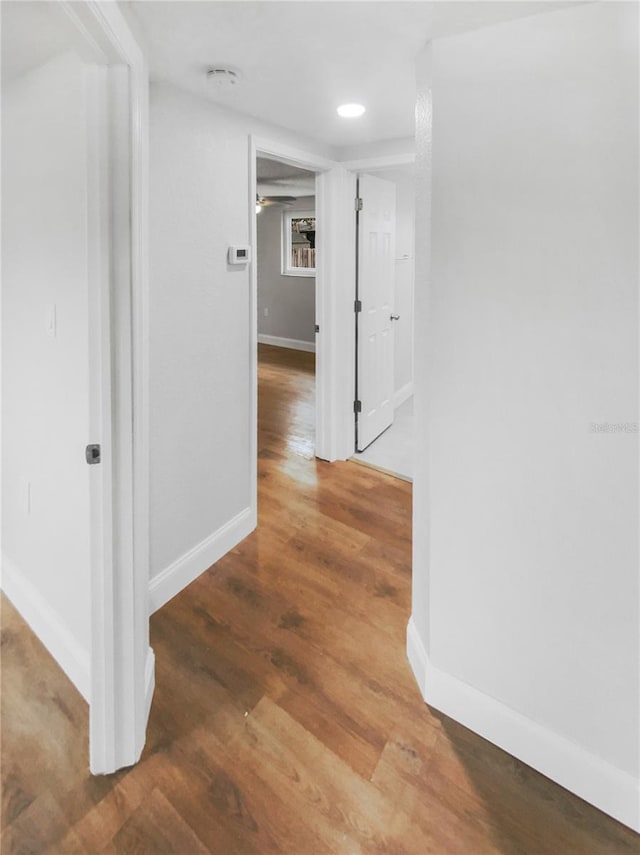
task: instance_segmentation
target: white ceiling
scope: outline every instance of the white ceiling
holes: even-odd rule
[[[146,46],[152,79],[163,80],[227,106],[335,146],[351,146],[382,140],[414,136],[415,56],[429,39],[562,7],[568,3],[511,1],[501,2],[394,2],[267,2],[263,0],[239,2],[163,2],[136,0],[122,3]],[[215,87],[207,80],[206,71],[212,66],[229,65],[242,71],[242,83],[226,91]],[[349,101],[362,102],[368,110],[359,120],[340,120],[335,111],[338,104]]]
[[[315,195],[315,173],[311,171],[286,164],[275,160],[262,157],[258,157],[256,163],[257,192],[261,196],[282,196],[289,195],[298,198]]]
[[[275,182],[288,180],[315,179],[315,172],[281,162],[275,159],[262,157],[257,158],[256,172],[257,180],[265,182]]]

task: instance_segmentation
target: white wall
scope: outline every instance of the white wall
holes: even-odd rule
[[[250,440],[250,285],[248,268],[227,266],[227,245],[249,242],[249,137],[252,133],[324,156],[331,153],[307,140],[223,108],[166,85],[151,86],[150,115],[150,454],[151,602],[156,609],[248,533],[255,524],[250,512],[251,461]]]
[[[3,86],[2,157],[2,195],[3,217],[2,265],[3,521],[3,588],[81,690],[88,695],[90,628],[89,470],[84,458],[84,447],[89,441],[87,229],[87,111],[83,65],[77,57],[67,53]]]
[[[316,281],[314,276],[291,276],[282,274],[282,226],[283,210],[313,212],[315,208],[315,197],[300,197],[290,208],[284,209],[280,206],[264,207],[257,219],[257,280],[258,302],[258,334],[315,344],[314,326],[315,322],[315,289]],[[268,317],[263,313],[268,309]]]
[[[415,151],[415,140],[412,138],[396,138],[385,140],[375,141],[371,143],[351,146],[345,146],[340,148],[337,153],[337,159],[344,162],[355,161],[372,158],[381,158],[402,155],[412,155]]]
[[[429,48],[422,57],[418,136],[419,167],[416,392],[419,434],[429,451],[416,458],[414,596],[409,652],[427,699],[609,812],[638,829],[639,724],[638,475],[638,13],[635,4],[585,4],[432,43],[433,140],[432,258],[429,282]],[[592,423],[635,424],[630,433],[593,434]]]

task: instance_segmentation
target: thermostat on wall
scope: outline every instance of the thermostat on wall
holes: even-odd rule
[[[228,263],[236,265],[248,263],[250,260],[250,246],[230,246],[228,250]]]

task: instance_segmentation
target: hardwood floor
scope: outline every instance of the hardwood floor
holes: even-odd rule
[[[410,607],[411,485],[353,463],[326,464],[313,458],[313,355],[260,347],[259,529],[151,618],[157,665],[157,684],[145,752],[139,765],[106,778],[92,778],[87,771],[87,707],[7,601],[3,603],[2,652],[2,851],[6,853],[296,853],[375,853],[433,855],[573,855],[639,852],[639,837],[422,702],[405,657],[405,633]]]

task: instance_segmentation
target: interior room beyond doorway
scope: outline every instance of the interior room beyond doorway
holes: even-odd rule
[[[257,226],[257,249],[258,341],[263,344],[309,352],[315,352],[316,259],[315,172],[258,156],[256,164],[257,193],[256,204]]]

